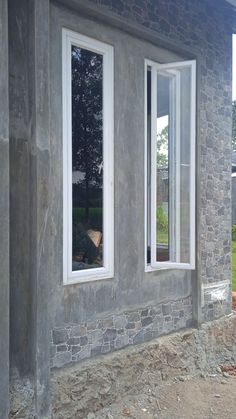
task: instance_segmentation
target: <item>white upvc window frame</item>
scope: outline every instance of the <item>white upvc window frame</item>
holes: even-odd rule
[[[162,269],[182,269],[191,270],[195,269],[195,157],[196,117],[196,61],[194,60],[162,64],[146,59],[144,64],[145,78],[144,76],[145,105],[144,136],[145,140],[144,144],[145,166],[144,173],[145,171],[145,232],[145,272]],[[157,114],[157,73],[167,70],[175,73],[177,68],[191,67],[191,105],[190,128],[190,235],[189,239],[190,255],[190,262],[186,263],[167,261],[160,262],[156,261],[156,173],[157,169],[156,154],[156,119],[152,116]],[[147,115],[147,73],[148,67],[151,67],[151,124],[151,184],[150,191],[151,199],[149,205],[147,202],[149,196],[147,182],[148,174],[147,172],[148,160]],[[180,117],[179,113],[180,87],[180,83],[178,77],[176,79],[176,99],[174,105],[176,109],[176,158],[180,159]],[[179,246],[178,234],[180,229],[179,216],[179,207],[178,202],[175,206],[177,209],[174,214],[172,213],[170,219],[170,230],[172,235],[174,228],[175,234],[174,242],[177,255],[177,260],[179,260],[178,252]],[[150,232],[151,256],[150,264],[147,261],[148,229]],[[150,204],[150,228],[148,225],[148,207]],[[176,172],[175,182],[180,182],[179,174]],[[170,199],[170,203],[171,211],[173,212],[173,206]],[[178,195],[178,188],[176,188],[177,193]],[[170,255],[172,250],[170,248]]]
[[[62,31],[62,75],[63,97],[63,284],[66,285],[113,278],[114,274],[114,61],[113,46],[104,43],[73,31],[63,28]],[[71,67],[71,49],[72,45],[103,55],[103,267],[86,269],[77,271],[72,271],[72,164],[72,116]]]

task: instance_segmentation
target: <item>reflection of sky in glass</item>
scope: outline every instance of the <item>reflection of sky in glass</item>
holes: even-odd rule
[[[163,129],[168,125],[168,115],[167,115],[157,118],[157,134],[160,134]]]
[[[79,48],[74,47],[73,49],[72,47],[72,56],[76,58],[78,60],[82,59],[81,58],[81,49]]]
[[[169,117],[168,115],[163,115],[165,116],[159,117],[157,119],[157,135],[161,134],[162,130],[167,127],[169,123],[168,121]],[[166,143],[165,145],[161,145],[161,147],[157,149],[157,152],[161,153],[167,156],[168,154],[168,144]],[[167,141],[168,143],[168,138]]]

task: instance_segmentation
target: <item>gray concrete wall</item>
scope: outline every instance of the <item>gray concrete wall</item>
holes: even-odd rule
[[[49,60],[49,0],[25,0],[21,2],[9,0],[9,23],[10,37],[9,41],[10,61],[10,163],[11,201],[11,236],[10,240],[11,250],[11,361],[12,373],[16,372],[20,378],[25,377],[30,378],[30,385],[24,390],[27,395],[28,387],[34,390],[34,404],[32,414],[36,414],[40,417],[46,418],[49,411],[49,343],[50,339],[48,315],[48,282],[49,268],[47,263],[50,253],[48,247],[49,241],[48,237],[49,233],[48,224],[49,217],[48,190],[50,166],[49,155]],[[11,374],[14,382],[15,374]]]
[[[104,352],[153,337],[192,324],[191,273],[186,271],[168,271],[144,273],[144,86],[144,57],[162,62],[180,60],[181,56],[162,49],[117,30],[55,7],[51,7],[51,30],[51,99],[51,168],[52,212],[55,234],[51,246],[52,252],[51,300],[53,333],[52,358],[52,366],[60,366],[68,362]],[[76,285],[62,286],[62,228],[63,224],[62,179],[62,145],[61,32],[63,26],[114,45],[115,79],[115,252],[115,274],[113,279]],[[186,310],[181,313],[181,300],[185,301]],[[80,339],[80,327],[84,330],[83,339]],[[72,326],[72,332],[66,330]],[[177,305],[172,307],[170,301]],[[82,328],[87,323],[86,330]]]
[[[107,9],[96,1],[87,16],[85,9],[93,3],[71,0],[63,3],[73,5],[73,11],[51,4],[50,73],[50,107],[49,111],[48,12],[48,1],[19,2],[11,0],[17,14],[12,21],[12,39],[11,114],[12,143],[11,154],[12,198],[17,210],[12,214],[13,236],[20,244],[17,248],[12,240],[13,292],[12,308],[14,318],[11,331],[14,342],[13,348],[18,367],[27,366],[27,360],[20,354],[21,342],[30,342],[27,350],[39,400],[37,409],[42,413],[47,405],[49,326],[52,330],[52,366],[61,366],[72,361],[113,350],[188,326],[194,321],[210,320],[230,311],[230,248],[231,230],[230,201],[231,141],[231,22],[229,16],[219,3],[184,0],[162,2],[134,1],[131,8],[126,1],[110,1]],[[63,237],[62,166],[62,115],[61,32],[63,26],[114,45],[115,61],[115,275],[113,279],[68,286],[62,286]],[[165,62],[188,58],[196,58],[198,91],[197,106],[197,268],[195,272],[173,270],[144,273],[144,74],[144,58]],[[219,302],[208,286],[214,283],[223,288],[223,298]],[[24,336],[17,331],[18,325]]]
[[[231,263],[230,249],[231,233],[231,181],[230,177],[231,169],[231,67],[233,14],[224,1],[172,0],[150,2],[146,0],[129,2],[112,0],[108,1],[98,0],[91,0],[97,8],[110,13],[115,13],[125,27],[124,20],[131,21],[133,25],[139,24],[147,37],[147,30],[157,33],[157,41],[171,45],[175,48],[185,48],[191,51],[197,58],[197,77],[198,81],[197,114],[197,261],[197,281],[193,278],[194,295],[199,294],[198,299],[200,303],[195,305],[194,312],[198,319],[207,321],[230,311],[231,301],[230,293]],[[226,281],[222,287],[224,298],[218,302],[210,288],[213,282],[218,286],[222,281]],[[73,7],[81,7],[81,0],[69,0]],[[201,292],[203,297],[201,301]]]
[[[29,54],[28,40],[29,26],[28,14],[26,12],[28,5],[28,0],[19,1],[9,0],[9,77],[10,137],[10,216],[11,223],[10,240],[10,263],[11,267],[10,290],[10,318],[11,368],[16,367],[22,375],[32,372],[33,363],[30,345],[30,323],[31,297],[30,292],[31,288],[29,271],[30,251],[30,202],[29,189],[30,181],[29,170],[30,164],[29,151],[30,147],[29,142],[30,107],[29,102],[29,76],[28,72]]]
[[[8,417],[9,401],[9,120],[8,97],[8,27],[7,0],[1,0],[0,3],[0,99],[0,167],[0,234],[0,282],[1,286],[0,297],[0,383],[0,415],[1,419],[5,419]]]
[[[34,362],[35,405],[38,416],[46,419],[49,415],[50,405],[49,368],[50,331],[49,318],[50,303],[49,299],[50,255],[50,237],[51,231],[50,220],[50,171],[51,167],[50,154],[49,126],[50,122],[49,99],[49,57],[50,53],[49,36],[49,0],[30,0],[30,38],[30,50],[32,58],[29,63],[29,70],[31,87],[30,96],[30,104],[34,104],[31,113],[31,135],[30,140],[31,144],[30,153],[30,206],[31,210],[30,237],[31,254],[30,265],[30,278],[32,282],[32,304],[31,319],[33,320],[31,342],[33,348]]]
[[[151,6],[144,2],[138,7],[135,2],[133,9],[128,7],[126,2],[110,2],[109,10],[98,5],[97,21],[86,19],[86,12],[79,1],[73,1],[73,8],[78,7],[78,14],[54,7],[52,8],[51,43],[54,53],[51,57],[51,106],[52,176],[54,196],[52,212],[57,230],[52,248],[56,249],[52,260],[54,271],[52,282],[53,335],[52,356],[52,365],[60,366],[65,363],[132,343],[137,339],[143,340],[184,326],[184,318],[179,323],[180,313],[175,309],[173,316],[170,308],[164,323],[159,317],[161,327],[157,330],[153,325],[162,311],[162,304],[176,301],[180,306],[184,299],[193,296],[193,307],[190,302],[189,316],[198,321],[212,319],[230,311],[230,220],[231,98],[231,33],[229,16],[220,3],[212,8],[210,2],[203,2],[200,9],[198,2],[182,4],[169,1],[169,7],[158,2]],[[62,287],[62,171],[62,151],[61,64],[61,30],[63,26],[114,45],[115,59],[115,276],[113,280]],[[181,58],[171,51],[182,51],[182,57],[197,58],[198,93],[197,122],[197,192],[197,268],[195,273],[171,271],[144,273],[144,241],[143,224],[144,220],[143,159],[143,78],[143,62],[146,57],[162,62],[171,61]],[[152,43],[143,41],[131,35],[139,26],[129,28],[129,21],[149,28]],[[219,287],[222,291],[222,300],[218,301],[213,291]],[[116,29],[120,24],[125,26],[128,18],[125,33]],[[121,317],[124,325],[118,329],[115,325]],[[169,51],[158,48],[155,44],[165,44]],[[138,320],[129,323],[127,312]],[[147,319],[142,323],[142,311],[149,310],[146,315]],[[113,21],[111,9],[120,20]],[[103,24],[97,22],[101,11]],[[154,318],[148,314],[151,309],[155,314]],[[116,28],[110,27],[103,22],[113,24]],[[138,329],[141,321],[142,334]],[[215,283],[213,288],[208,287]]]

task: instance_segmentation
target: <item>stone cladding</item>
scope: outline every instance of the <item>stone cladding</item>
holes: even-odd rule
[[[94,321],[78,324],[68,324],[63,327],[55,328],[52,332],[51,357],[51,367],[61,367],[69,363],[103,354],[135,344],[150,340],[154,338],[192,325],[192,298],[188,297],[184,299],[163,303],[155,307],[148,307],[134,311],[117,314]]]
[[[209,0],[104,0],[91,0],[92,2],[113,12],[123,18],[139,24],[156,32],[172,45],[174,50],[177,45],[185,47],[197,57],[197,244],[198,256],[197,261],[198,279],[203,285],[216,282],[229,281],[231,277],[231,125],[232,102],[231,88],[231,60],[233,15],[226,2],[219,0],[215,1]],[[213,304],[205,299],[205,305],[202,318],[206,321],[219,317],[219,313],[225,314],[231,311],[231,293],[229,292],[223,305],[221,301]]]
[[[197,57],[197,225],[197,276],[203,287],[213,283],[218,284],[228,281],[231,275],[230,241],[231,237],[231,127],[231,16],[222,1],[176,0],[92,0],[92,2],[130,21],[135,22],[155,31],[172,44],[185,47]],[[187,326],[192,320],[192,312],[191,297],[184,300],[160,305],[118,315],[115,314],[103,319],[74,325],[70,324],[54,329],[52,333],[52,367],[59,367],[74,361],[107,352],[150,339]],[[209,294],[205,295],[202,311],[202,321],[208,321],[221,316],[230,311],[231,303],[230,287],[226,287],[226,293],[221,301],[213,301]]]

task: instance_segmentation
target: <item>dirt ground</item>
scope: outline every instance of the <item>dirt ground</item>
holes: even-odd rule
[[[109,354],[100,356],[60,369],[53,370],[51,377],[51,403],[53,419],[159,419],[236,419],[236,314],[201,325],[198,329],[187,329]],[[37,416],[34,410],[34,394],[32,382],[15,379],[11,386],[11,412],[10,417],[16,419],[35,419]]]
[[[181,331],[138,345],[74,365],[53,372],[51,380],[53,419],[121,419],[125,418],[140,419],[236,419],[236,315],[231,315],[203,325],[198,329],[190,329]]]
[[[236,419],[236,377],[228,377],[227,373],[225,375],[217,373],[206,377],[202,376],[197,378],[181,377],[170,383],[166,383],[162,386],[151,388],[145,386],[143,394],[125,396],[121,401],[103,409],[95,414],[90,412],[87,416],[87,419],[122,419],[126,418],[139,419],[185,419]]]

